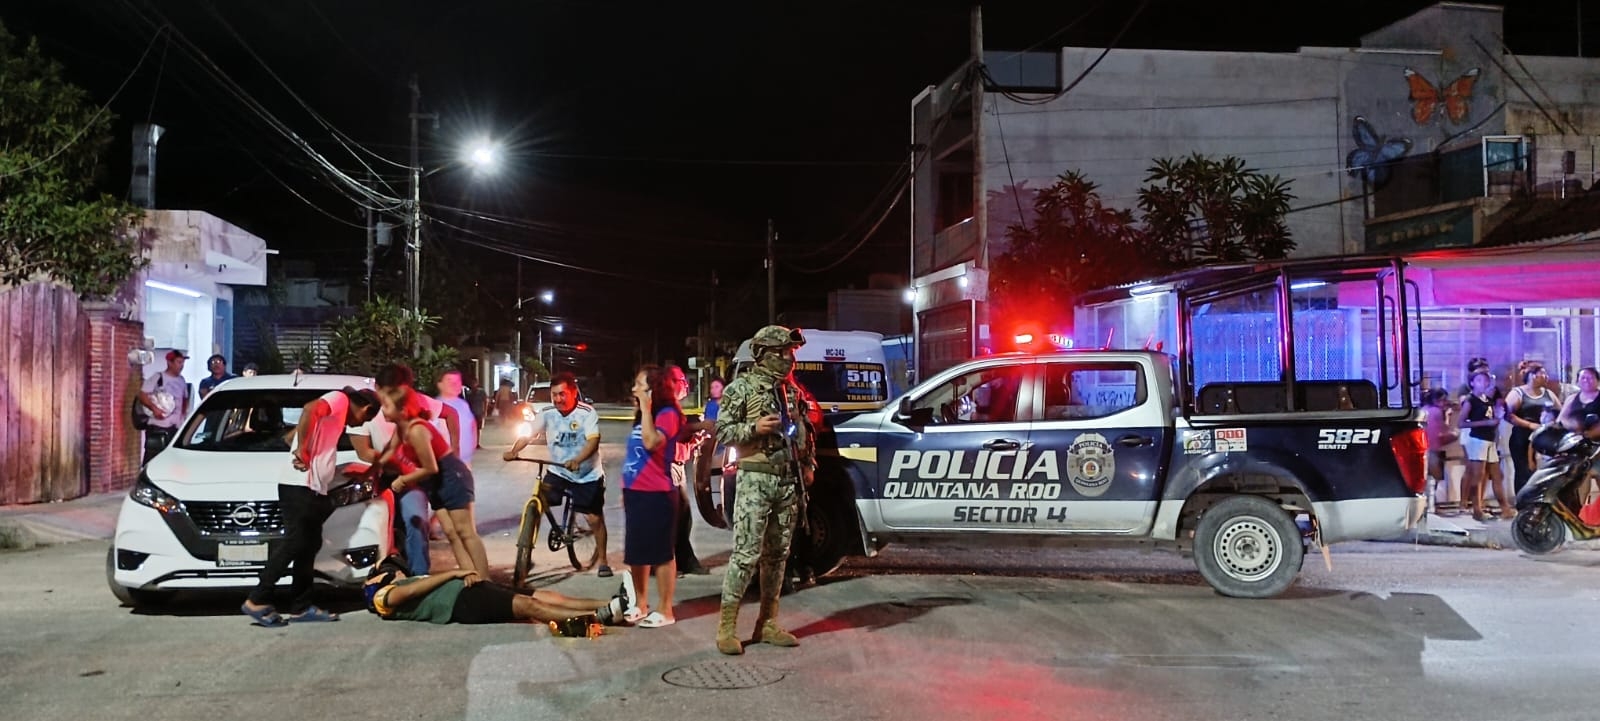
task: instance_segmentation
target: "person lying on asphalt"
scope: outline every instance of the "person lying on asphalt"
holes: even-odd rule
[[[593,613],[603,625],[618,625],[634,596],[626,581],[610,601],[570,597],[551,590],[540,589],[528,594],[519,594],[509,588],[484,580],[475,570],[463,569],[420,576],[409,576],[403,563],[397,555],[390,555],[373,570],[363,588],[368,610],[385,619],[422,621],[440,624],[454,623],[475,624],[532,621],[546,623]]]

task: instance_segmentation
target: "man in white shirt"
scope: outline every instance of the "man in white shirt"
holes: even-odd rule
[[[396,512],[401,516],[404,533],[402,545],[404,557],[412,575],[426,575],[430,570],[429,542],[432,514],[426,489],[413,485],[396,499]],[[391,478],[395,475],[385,466],[398,448],[394,442],[396,426],[378,413],[366,422],[350,431],[352,443],[360,458]],[[450,439],[453,449],[460,454],[461,426],[455,409],[438,399],[419,394],[428,408],[432,424]],[[375,380],[379,393],[400,386],[414,386],[415,375],[407,365],[395,363],[380,370]]]
[[[459,443],[453,443],[453,448],[458,456],[470,469],[473,455],[478,446],[478,423],[473,413],[471,405],[462,395],[464,385],[461,373],[453,369],[443,371],[436,383],[439,395],[437,399],[454,410],[458,417]]]
[[[600,443],[599,417],[592,405],[579,402],[579,392],[575,376],[567,371],[552,377],[550,389],[553,407],[544,409],[534,421],[531,435],[517,440],[513,447],[502,456],[509,461],[531,442],[542,440],[547,444],[553,465],[549,466],[542,482],[542,495],[548,508],[560,505],[563,491],[570,488],[575,510],[584,513],[595,536],[597,547],[596,565],[599,578],[614,575],[608,564],[607,535],[603,512],[604,500],[604,479],[598,451]]]
[[[241,607],[241,611],[264,627],[282,627],[291,621],[336,621],[339,617],[310,603],[316,554],[323,544],[323,525],[334,509],[327,493],[336,480],[338,443],[347,426],[358,426],[376,414],[380,407],[379,397],[372,390],[348,388],[329,392],[305,405],[295,432],[291,462],[294,468],[306,475],[278,484],[278,501],[285,534],[282,540],[272,545],[267,561],[259,576],[258,584]],[[292,567],[290,615],[287,620],[277,612],[272,600],[277,582]]]
[[[148,463],[150,459],[169,445],[189,411],[188,385],[182,374],[187,355],[183,351],[174,349],[166,354],[166,367],[162,372],[153,374],[143,382],[137,401],[151,412],[145,431],[145,447],[143,463]]]

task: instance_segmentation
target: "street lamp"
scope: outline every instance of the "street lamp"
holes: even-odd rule
[[[456,163],[446,163],[425,172],[418,158],[416,120],[431,117],[438,121],[432,114],[412,113],[411,191],[409,224],[410,228],[407,257],[408,287],[407,292],[411,312],[414,318],[420,313],[420,262],[422,213],[420,199],[420,184],[422,179],[456,166]],[[486,174],[492,173],[497,169],[500,154],[498,146],[486,140],[480,140],[468,146],[456,162]],[[420,348],[420,338],[414,342],[414,352]]]
[[[524,304],[536,300],[546,305],[552,304],[554,299],[554,292],[550,290],[545,290],[535,295],[524,298],[519,297],[515,303],[516,317],[514,332],[514,362],[519,369],[518,378],[520,392],[522,359],[521,352],[522,333],[521,329],[523,321],[522,310]],[[543,362],[542,353],[542,328],[541,328],[539,356],[541,364]],[[520,260],[518,270],[518,295],[520,295]]]

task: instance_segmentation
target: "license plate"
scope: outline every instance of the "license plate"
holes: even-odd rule
[[[218,546],[217,561],[218,565],[245,565],[266,562],[268,554],[268,545],[264,543],[229,544],[225,543]]]

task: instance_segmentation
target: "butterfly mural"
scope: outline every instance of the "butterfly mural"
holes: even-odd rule
[[[1470,69],[1441,89],[1411,68],[1405,68],[1403,72],[1409,87],[1409,99],[1413,103],[1412,114],[1413,120],[1419,125],[1427,125],[1441,109],[1452,124],[1462,124],[1470,114],[1470,102],[1475,83],[1480,73],[1478,68]]]
[[[1377,188],[1386,185],[1392,174],[1391,164],[1408,153],[1412,146],[1410,138],[1388,138],[1377,133],[1365,117],[1355,116],[1352,123],[1352,132],[1356,147],[1347,156],[1346,168],[1350,175],[1362,179],[1368,187]]]

